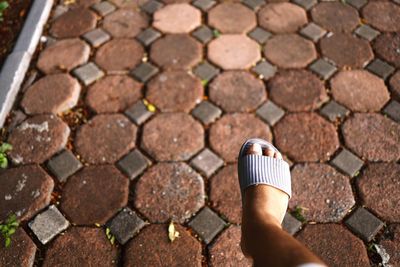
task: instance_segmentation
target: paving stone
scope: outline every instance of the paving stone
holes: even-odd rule
[[[225,70],[242,69],[246,69],[250,67],[260,60],[261,58],[259,46],[256,42],[246,36],[242,35],[222,35],[216,39],[212,40],[208,45],[208,59]]]
[[[182,70],[168,70],[161,73],[154,78],[147,84],[146,99],[153,104],[163,112],[188,112],[195,107],[197,103],[200,103],[203,97],[203,87],[200,79]]]
[[[385,224],[366,209],[361,207],[356,210],[345,222],[346,226],[350,228],[354,233],[361,237],[365,241],[369,243]]]
[[[43,267],[60,266],[79,266],[86,262],[100,267],[113,266],[118,266],[118,248],[110,243],[105,234],[103,228],[76,227],[72,227],[62,235],[58,236],[48,247],[43,263]]]
[[[373,40],[380,34],[379,31],[377,31],[368,25],[364,24],[360,26],[354,31],[358,36],[363,38],[371,42]]]
[[[244,4],[251,9],[255,11],[256,11],[262,6],[265,4],[265,0],[242,0],[243,5]]]
[[[65,3],[65,1],[60,0],[61,3],[68,6],[68,8],[73,9],[82,8],[80,9],[87,8],[88,8],[93,5],[101,1],[102,0],[77,0],[72,3]]]
[[[209,208],[205,207],[190,221],[188,225],[195,231],[206,244],[209,244],[219,232],[223,230],[225,223],[218,215]]]
[[[271,33],[259,27],[257,27],[249,33],[248,36],[257,41],[261,45],[265,43],[272,35]]]
[[[390,78],[389,83],[391,90],[395,98],[396,96],[400,101],[400,71],[398,71]]]
[[[185,163],[181,162],[177,163],[159,163],[148,169],[138,181],[135,188],[135,198],[134,203],[139,212],[148,218],[151,222],[158,223],[163,223],[172,220],[176,222],[182,223],[204,206],[205,198],[204,185],[203,178]]]
[[[325,30],[316,24],[312,22],[306,25],[300,32],[303,36],[308,38],[313,41],[316,42],[325,35],[326,31],[327,30]]]
[[[386,33],[382,34],[376,38],[376,39],[373,46],[375,51],[377,55],[392,65],[393,65],[398,68],[400,67],[400,32],[395,32],[397,33]]]
[[[118,161],[117,165],[121,170],[123,172],[132,180],[134,179],[142,173],[151,163],[151,161],[138,150],[136,148],[135,150],[129,153],[125,156],[119,161]]]
[[[249,31],[254,28],[257,24],[256,17],[255,13],[240,3],[224,2],[215,7],[208,11],[208,24],[212,27],[216,29],[220,32],[226,34],[243,34]]]
[[[99,28],[96,29],[87,33],[83,35],[83,38],[87,41],[94,47],[96,48],[100,46],[106,42],[110,40],[110,35],[106,33],[103,29]]]
[[[83,165],[81,163],[74,155],[70,150],[64,150],[59,154],[50,159],[47,164],[47,167],[51,172],[59,181],[60,182],[65,182],[69,176],[70,176],[82,168]]]
[[[259,78],[264,80],[268,80],[274,76],[277,70],[277,68],[273,65],[266,61],[260,61],[256,66],[252,68],[252,71],[259,75]]]
[[[222,112],[219,108],[208,101],[203,101],[193,109],[192,114],[195,118],[199,120],[205,125],[207,125],[213,122],[218,118],[221,116]]]
[[[111,14],[106,16],[103,21],[103,28],[108,32],[115,38],[130,38],[134,37],[138,34],[143,30],[148,27],[149,23],[148,17],[144,14],[132,9],[119,9]]]
[[[152,224],[141,231],[139,235],[129,242],[126,247],[123,260],[126,266],[158,266],[162,265],[171,266],[187,266],[202,267],[202,250],[201,245],[186,229],[179,225],[175,224],[176,231],[179,232],[179,237],[172,243],[168,238],[167,233],[168,225]],[[153,256],[157,254],[159,258]],[[162,263],[160,263],[160,259],[162,259]]]
[[[386,221],[393,222],[398,222],[400,218],[400,211],[398,208],[399,200],[397,195],[400,188],[399,185],[398,175],[400,172],[400,165],[393,162],[391,163],[370,163],[359,178],[356,181],[360,196],[364,205],[375,213],[381,218]]]
[[[226,112],[249,112],[255,110],[266,98],[266,89],[263,82],[259,79],[256,78],[248,72],[244,71],[226,71],[216,77],[209,86],[209,98]]]
[[[288,212],[286,212],[282,223],[282,228],[291,235],[293,235],[301,229],[302,223],[299,221]]]
[[[136,41],[131,39],[115,39],[108,42],[97,50],[95,58],[95,62],[102,68],[108,72],[117,71],[124,71],[132,69],[141,62],[142,57],[144,54],[144,50],[142,46]]]
[[[143,45],[148,46],[160,37],[161,37],[161,33],[152,28],[147,28],[139,34],[138,33],[137,38]]]
[[[328,96],[325,90],[324,84],[317,76],[306,70],[290,70],[281,72],[276,75],[268,82],[269,94],[270,99],[279,105],[292,112],[305,111],[310,111],[319,108],[322,104],[328,100]]]
[[[348,71],[341,71],[330,82],[332,94],[336,101],[342,104],[348,108],[354,111],[366,112],[371,111],[379,111],[391,97],[385,85],[383,80],[372,74],[364,70],[352,70]]]
[[[258,19],[260,26],[264,28],[269,31],[276,33],[290,33],[295,32],[307,23],[307,15],[304,9],[294,4],[287,2],[282,2],[278,3],[270,3],[264,6],[258,13]]]
[[[293,0],[294,3],[302,7],[306,10],[310,10],[313,6],[317,4],[319,2],[316,0]]]
[[[389,32],[395,32],[400,30],[400,6],[393,3],[389,1],[371,1],[363,8],[362,13],[363,17],[370,25],[379,30]]]
[[[7,141],[14,147],[8,154],[13,162],[14,164],[42,163],[61,150],[66,145],[70,131],[69,126],[60,119],[54,115],[37,115],[27,119],[12,131]]]
[[[336,33],[331,36],[321,39],[320,44],[322,55],[328,58],[333,61],[341,68],[363,68],[367,63],[373,59],[373,53],[371,48],[369,44],[366,40],[360,39],[349,34]]]
[[[142,97],[142,84],[138,83],[133,79],[128,76],[122,75],[113,75],[111,76],[107,76],[97,82],[93,85],[89,87],[86,94],[85,101],[90,108],[97,113],[111,113],[120,112],[126,109],[137,101]]]
[[[363,165],[364,164],[362,160],[360,159],[355,155],[346,149],[343,149],[331,162],[331,164],[343,172],[351,177],[356,176]]]
[[[203,25],[191,34],[201,42],[204,44],[208,43],[212,38],[213,40],[213,31],[208,27]]]
[[[54,185],[52,178],[38,165],[26,165],[28,166],[23,166],[6,170],[0,173],[0,178],[2,182],[2,186],[0,188],[0,221],[4,221],[10,214],[15,214],[20,221],[29,219],[34,216],[37,212],[45,207],[49,204]]]
[[[146,62],[144,62],[139,65],[131,72],[134,77],[135,78],[141,82],[143,82],[143,83],[147,81],[155,75],[156,75],[159,70],[158,69],[158,68],[151,64]]]
[[[126,110],[124,113],[127,117],[133,121],[136,125],[140,125],[143,123],[155,113],[150,111],[149,111],[145,104],[144,106],[144,104],[143,101],[138,101]]]
[[[201,64],[195,67],[193,71],[193,73],[197,76],[203,81],[207,81],[207,82],[211,80],[217,75],[219,74],[220,70],[209,63],[205,61]]]
[[[201,152],[196,156],[196,157],[191,160],[190,164],[197,170],[203,174],[207,177],[209,177],[218,169],[224,164],[223,160],[221,159],[215,154],[210,150],[206,148]]]
[[[359,10],[369,1],[366,0],[347,0],[346,3],[349,4],[355,8]]]
[[[205,12],[215,5],[216,3],[216,1],[210,0],[195,0],[192,4],[196,7],[200,9]]]
[[[202,58],[202,47],[200,43],[190,36],[185,34],[178,34],[174,35],[167,35],[164,37],[159,39],[152,44],[150,51],[150,57],[154,63],[165,69],[182,69],[187,70],[191,68],[200,62]]]
[[[162,113],[156,115],[154,118],[144,125],[142,136],[141,147],[149,153],[149,155],[158,161],[182,161],[187,160],[201,150],[204,146],[204,130],[200,123],[196,121],[189,115],[185,113]],[[177,125],[181,126],[178,128],[175,126]]]
[[[149,14],[153,14],[154,13],[164,5],[158,1],[152,0],[151,0],[147,2],[142,6],[142,10],[143,10]]]
[[[58,41],[50,46],[46,47],[44,51],[40,53],[39,58],[37,63],[37,67],[43,72],[47,74],[51,73],[55,73],[67,71],[68,72],[74,68],[87,62],[90,52],[90,47],[85,42],[78,39],[67,39],[65,40]]]
[[[48,209],[43,212],[39,214],[29,223],[29,227],[33,232],[42,244],[46,244],[52,239],[56,236],[63,231],[69,227],[69,223],[66,219],[54,205],[50,205]]]
[[[379,114],[371,113],[356,113],[353,117],[347,120],[342,127],[342,132],[344,137],[345,145],[353,151],[359,156],[370,161],[396,161],[400,159],[400,125],[389,119]]]
[[[96,116],[88,122],[80,127],[77,132],[75,138],[74,143],[76,151],[82,158],[86,162],[93,164],[115,163],[121,156],[125,155],[129,150],[135,147],[137,127],[129,121],[126,117],[121,114],[101,114]]]
[[[340,120],[344,118],[349,114],[349,110],[344,107],[333,100],[331,100],[328,104],[324,105],[320,111],[320,113],[331,121],[334,122],[338,120]]]
[[[55,19],[63,14],[69,10],[70,9],[66,6],[62,5],[57,5],[54,10],[52,16],[52,20],[56,20]]]
[[[267,41],[264,47],[263,51],[266,58],[271,62],[279,67],[284,68],[301,68],[305,67],[310,63],[316,59],[317,55],[314,45],[311,41],[305,39],[295,34],[283,34],[274,36]]]
[[[34,266],[35,256],[37,249],[36,245],[34,243],[21,227],[16,230],[16,232],[11,237],[11,246],[7,248],[2,245],[0,248],[0,266]]]
[[[257,109],[256,113],[259,117],[270,125],[272,126],[283,117],[284,113],[285,113],[283,109],[282,109],[276,105],[271,101],[267,101],[267,102],[263,104],[260,108]]]
[[[138,216],[135,212],[128,208],[125,208],[117,214],[109,223],[110,232],[115,236],[119,243],[123,245],[137,233],[144,227],[146,223]]]
[[[107,1],[103,1],[101,2],[96,4],[92,6],[92,10],[93,9],[101,16],[105,16],[111,13],[116,10],[116,7],[114,5]]]
[[[348,231],[344,226],[337,224],[317,224],[313,225],[308,225],[297,237],[299,241],[303,243],[329,266],[352,266],[356,267],[370,266],[367,251],[362,241]]]
[[[393,224],[388,226],[387,230],[388,234],[388,237],[383,240],[379,243],[381,248],[389,255],[390,255],[390,260],[389,258],[388,264],[395,266],[400,264],[400,256],[398,252],[399,250],[400,252],[400,225],[398,224]]]
[[[52,24],[50,31],[51,35],[57,38],[69,38],[78,37],[83,34],[89,31],[94,29],[97,21],[95,13],[87,9],[75,8],[77,9],[72,9],[66,12],[57,18]]]
[[[317,60],[309,66],[309,69],[317,74],[322,78],[325,80],[329,79],[336,71],[337,69],[336,67],[327,61],[323,59],[319,59]]]
[[[252,114],[242,113],[226,114],[215,123],[211,127],[209,131],[209,139],[210,147],[227,162],[235,162],[237,159],[237,153],[246,139],[256,136],[263,139],[271,141],[272,137],[269,127],[259,119]]]
[[[331,155],[333,155],[339,145],[338,135],[334,126],[321,117],[314,113],[296,113],[287,115],[276,124],[274,128],[275,143],[283,155],[284,153],[295,161],[306,162],[327,161]],[[314,140],[320,140],[317,142]]]
[[[56,74],[52,75],[48,75],[34,83],[34,84],[27,89],[20,103],[21,106],[27,114],[31,114],[52,113],[56,114],[61,113],[75,106],[78,101],[81,89],[80,85],[77,80],[66,74]]]
[[[383,110],[385,114],[386,114],[394,120],[398,122],[400,122],[400,104],[398,101],[392,100],[391,100],[387,106]]]
[[[139,8],[145,6],[143,5],[147,4],[148,0],[138,0],[134,1],[118,0],[108,0],[118,7],[122,9],[128,9],[139,10]]]
[[[73,74],[86,86],[91,84],[99,79],[104,76],[104,72],[94,63],[90,62],[86,64],[73,70]]]
[[[383,61],[379,59],[374,59],[367,67],[368,70],[385,80],[386,78],[392,74],[395,70],[395,68]]]
[[[221,234],[212,245],[208,248],[210,257],[211,266],[238,266],[242,267],[249,266],[253,266],[252,261],[244,256],[242,251],[240,247],[241,231],[240,227],[232,225]]]
[[[129,180],[122,175],[113,165],[99,165],[97,166],[89,166],[84,168],[79,172],[69,178],[63,189],[63,196],[61,199],[60,209],[70,218],[72,224],[85,225],[92,225],[96,223],[103,224],[107,222],[117,211],[126,205],[128,201],[129,187]]]

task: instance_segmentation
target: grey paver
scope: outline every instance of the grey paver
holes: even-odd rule
[[[206,125],[211,123],[215,121],[217,118],[221,116],[222,112],[218,107],[208,101],[202,101],[199,105],[198,104],[192,112],[192,115]]]
[[[270,125],[272,126],[283,117],[284,113],[285,113],[283,109],[282,109],[272,102],[271,101],[267,101],[267,102],[257,109],[256,113],[259,117]]]
[[[302,7],[306,10],[310,10],[313,6],[317,4],[317,0],[293,0],[294,3]]]
[[[141,174],[151,163],[149,159],[145,156],[137,149],[136,149],[126,155],[120,160],[117,163],[118,168],[128,176],[131,180],[135,178]]]
[[[95,10],[99,15],[104,16],[105,16],[111,13],[116,10],[116,7],[114,5],[107,1],[103,1],[98,3],[97,3],[92,6],[93,10]]]
[[[368,242],[372,240],[377,233],[383,226],[383,222],[374,215],[364,208],[360,207],[352,214],[350,216],[346,221],[345,219],[345,224],[355,233],[361,237],[364,241]]]
[[[293,235],[298,231],[299,231],[302,225],[303,224],[299,221],[288,212],[286,212],[282,224],[282,228],[287,232],[292,235]]]
[[[277,71],[277,67],[273,65],[266,61],[260,61],[256,66],[252,68],[252,71],[259,75],[260,78],[264,80],[267,80],[273,77]]]
[[[89,85],[104,76],[104,72],[95,64],[92,62],[90,62],[73,70],[73,74],[85,85]]]
[[[161,2],[153,0],[150,0],[142,6],[142,10],[143,10],[149,14],[152,14],[162,7],[163,7],[163,4]]]
[[[206,244],[209,244],[218,233],[224,229],[225,223],[218,215],[209,208],[205,207],[196,215],[194,219],[189,222],[189,226],[195,231]]]
[[[257,10],[266,3],[265,2],[264,0],[263,0],[244,0],[241,2],[253,10]]]
[[[216,4],[216,1],[210,0],[197,0],[193,2],[193,4],[194,6],[199,8],[204,11],[206,11],[212,7]]]
[[[209,177],[218,169],[224,164],[224,161],[220,158],[217,155],[207,148],[206,148],[193,158],[190,163],[194,168],[202,173],[208,177]]]
[[[52,15],[52,19],[54,20],[63,14],[68,11],[68,7],[64,5],[57,5],[54,10]]]
[[[204,44],[205,44],[210,41],[213,37],[213,31],[208,27],[203,25],[193,32],[192,35],[197,39]]]
[[[272,35],[273,34],[269,32],[260,27],[257,27],[249,33],[248,36],[255,40],[260,44],[264,44]]]
[[[343,149],[331,162],[331,164],[343,172],[351,177],[355,176],[359,171],[363,165],[364,163],[362,160],[352,153],[346,149]]]
[[[82,164],[74,155],[70,150],[65,150],[60,153],[49,160],[47,164],[48,169],[49,169],[54,176],[61,182],[65,182],[69,176],[70,176],[79,170],[83,166]]]
[[[125,115],[132,120],[135,124],[140,125],[143,123],[153,115],[154,113],[149,111],[145,104],[144,105],[143,101],[138,101],[130,107],[125,111]]]
[[[347,3],[359,10],[369,1],[365,0],[347,0],[346,3]]]
[[[147,62],[143,62],[132,71],[131,74],[138,80],[143,83],[147,81],[159,72],[158,68],[151,64]]]
[[[202,80],[209,81],[216,76],[220,72],[218,68],[214,67],[214,66],[207,62],[204,62],[194,68],[193,73],[197,76]]]
[[[326,30],[322,28],[316,24],[312,22],[301,29],[300,33],[304,36],[313,41],[316,42],[326,34]]]
[[[379,31],[376,30],[369,26],[369,25],[364,24],[360,26],[355,30],[355,32],[358,36],[363,38],[369,41],[371,41],[375,39],[379,34]]]
[[[309,69],[316,73],[317,74],[324,79],[328,79],[336,72],[337,68],[333,65],[324,59],[318,59],[309,66]]]
[[[374,59],[366,68],[366,69],[385,80],[388,77],[395,71],[395,68],[386,62],[379,59]]]
[[[146,46],[150,45],[152,43],[160,37],[161,37],[161,33],[156,30],[152,28],[147,28],[136,36],[136,37],[140,42]]]
[[[332,121],[336,121],[337,119],[341,119],[345,117],[345,116],[349,114],[349,110],[347,109],[343,106],[337,103],[336,101],[332,100],[321,109],[320,113]]]
[[[102,29],[100,28],[98,28],[94,30],[87,33],[83,35],[83,38],[87,41],[94,47],[98,47],[102,45],[103,43],[107,42],[111,38],[109,34]]]
[[[398,101],[392,100],[391,100],[387,106],[383,110],[385,114],[386,114],[394,120],[398,122],[400,122],[400,104]]]

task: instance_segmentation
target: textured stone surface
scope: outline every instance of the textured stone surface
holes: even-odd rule
[[[25,231],[20,227],[11,238],[11,244],[12,244],[9,248],[5,248],[2,243],[0,247],[0,265],[3,266],[29,266],[27,267],[33,266],[35,258],[36,250],[37,250],[36,246]]]
[[[208,62],[206,61],[197,66],[193,69],[193,73],[201,79],[208,82],[218,74],[219,74],[219,69],[214,66]]]
[[[322,78],[325,80],[329,79],[336,71],[338,69],[333,65],[327,61],[323,59],[318,59],[309,66],[309,69],[320,76]]]
[[[359,26],[354,32],[359,36],[369,41],[371,41],[376,38],[379,34],[379,31],[376,30],[369,26],[364,24],[364,25]]]
[[[210,150],[206,148],[193,158],[190,163],[194,168],[203,174],[207,177],[209,177],[218,169],[224,164],[223,160],[216,155]]]
[[[205,207],[200,211],[192,221],[190,221],[189,225],[200,237],[208,245],[212,240],[224,227],[225,223],[217,214],[207,207]]]
[[[135,212],[128,208],[125,208],[117,214],[111,221],[109,224],[110,232],[115,236],[119,243],[123,245],[137,233],[140,229],[144,227],[146,223],[138,216]]]
[[[149,45],[160,37],[161,37],[161,33],[157,31],[152,28],[147,28],[147,29],[143,31],[139,34],[138,33],[137,38],[143,45],[147,46]]]
[[[381,230],[384,225],[383,222],[376,217],[364,208],[358,208],[345,222],[346,226],[350,228],[353,232],[360,236],[364,241],[368,242],[372,240],[377,233]]]
[[[346,149],[343,149],[331,162],[331,164],[343,172],[351,177],[355,176],[364,164],[362,160],[358,158],[358,157]]]
[[[134,10],[128,9],[120,9],[115,12],[105,17],[103,21],[103,28],[108,32],[115,38],[130,38],[134,37],[138,34],[144,29],[148,26],[148,18],[143,14]]]
[[[195,109],[192,111],[192,115],[197,119],[201,121],[202,123],[206,125],[211,123],[214,122],[217,118],[221,116],[222,112],[219,108],[208,101],[203,101],[198,105],[197,105]]]
[[[54,21],[50,30],[50,34],[57,38],[67,38],[78,37],[83,34],[95,28],[96,24],[96,17],[95,13],[87,9],[76,8],[66,12],[60,16]]]
[[[50,159],[47,164],[47,167],[54,176],[61,182],[65,182],[68,177],[77,171],[83,166],[81,163],[74,155],[70,150],[64,150],[59,154]]]
[[[213,37],[214,37],[213,32],[209,27],[203,25],[191,34],[201,42],[204,44],[208,43]]]
[[[114,11],[115,11],[116,7],[114,5],[107,1],[102,1],[102,2],[94,4],[92,7],[99,15],[104,16],[108,15],[109,14]]]
[[[147,62],[143,62],[132,71],[132,74],[134,78],[142,82],[146,82],[147,81],[155,75],[156,75],[159,70],[158,69],[158,68],[151,64]]]
[[[134,179],[135,178],[143,172],[147,167],[147,166],[151,164],[150,160],[139,151],[140,150],[135,149],[135,150],[131,152],[125,156],[119,161],[118,161],[117,165],[130,179]]]
[[[248,36],[255,40],[260,44],[264,44],[271,36],[272,34],[269,32],[259,27],[257,27],[248,34]]]
[[[400,33],[398,32],[396,33],[385,33],[378,36],[374,43],[374,48],[377,55],[381,57],[388,62],[399,68],[400,66],[400,55],[399,51],[400,41]]]
[[[388,230],[388,234],[389,232],[388,238],[386,238],[380,242],[380,246],[384,249],[386,253],[388,253],[390,257],[389,264],[391,264],[395,266],[400,264],[400,254],[397,252],[400,251],[400,225],[398,224],[392,224],[394,225],[389,225]]]
[[[91,84],[97,80],[104,76],[104,72],[95,64],[92,62],[90,62],[73,70],[73,74],[86,86]]]
[[[212,0],[194,0],[192,4],[198,8],[199,8],[204,11],[205,11],[205,12],[216,4],[216,2]]]
[[[92,46],[97,48],[98,47],[109,40],[111,38],[109,34],[100,28],[98,28],[94,30],[86,33],[86,34],[83,35],[83,38],[91,44]]]
[[[400,71],[397,71],[390,79],[389,83],[390,85],[391,90],[398,99],[400,99]]]
[[[285,113],[283,109],[282,109],[276,105],[271,101],[268,101],[262,105],[259,109],[257,109],[256,113],[259,117],[270,125],[272,126],[283,117],[284,113]]]
[[[379,59],[375,59],[367,66],[367,70],[368,70],[373,73],[385,80],[386,78],[392,74],[395,70],[396,69],[384,61],[383,61]]]
[[[201,25],[201,12],[197,9],[190,5],[186,3],[177,3],[168,5],[156,11],[153,16],[153,27],[165,33],[188,33],[196,28]]]
[[[400,122],[400,104],[398,101],[392,100],[383,110],[385,114],[386,114],[394,120],[398,122]]]
[[[362,12],[363,16],[368,22],[370,24],[377,29],[382,31],[395,32],[400,30],[400,7],[394,3],[387,1],[371,1],[363,8]]]
[[[333,100],[330,101],[330,102],[323,107],[320,111],[320,113],[326,117],[331,121],[334,122],[338,120],[340,120],[344,118],[349,114],[349,110],[348,110],[344,107]]]
[[[287,211],[285,214],[282,224],[282,229],[289,233],[289,234],[293,235],[301,228],[302,224],[302,223],[293,216]]]
[[[274,76],[277,71],[277,68],[273,65],[266,61],[260,61],[257,65],[252,68],[252,71],[259,75],[258,78],[265,80],[268,80]]]
[[[139,101],[137,102],[126,110],[125,111],[125,115],[135,123],[135,124],[139,125],[143,123],[148,119],[155,113],[150,111],[149,111],[147,107],[143,102],[144,101]]]
[[[143,4],[141,8],[146,12],[149,14],[152,14],[164,6],[161,2],[155,0],[151,0],[149,1],[148,1],[144,4]],[[117,0],[120,1],[124,1],[126,4],[126,1],[122,0]]]
[[[260,26],[264,28],[269,31],[276,33],[288,33],[295,32],[307,23],[307,15],[304,9],[294,4],[287,2],[283,2],[279,3],[270,3],[264,6],[258,13],[258,18]]]
[[[306,37],[315,42],[319,40],[321,38],[326,34],[326,30],[322,28],[316,24],[312,22],[311,22],[300,31],[301,34]]]

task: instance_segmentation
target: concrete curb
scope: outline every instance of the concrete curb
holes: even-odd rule
[[[16,44],[11,54],[9,54],[0,72],[0,127],[3,127],[6,118],[13,105],[30,63],[32,56],[35,51],[42,33],[44,26],[48,19],[53,4],[53,0],[33,0],[33,2],[28,15]]]

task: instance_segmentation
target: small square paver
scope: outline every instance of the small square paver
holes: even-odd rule
[[[98,28],[94,30],[87,33],[83,35],[83,38],[90,43],[93,47],[97,48],[98,47],[109,40],[110,40],[110,35],[102,29]]]
[[[292,235],[293,235],[298,231],[299,231],[302,225],[303,224],[288,212],[286,212],[282,224],[282,228],[287,232]]]
[[[256,10],[257,10],[263,5],[265,5],[265,0],[244,0],[241,2],[250,8],[255,11]]]
[[[371,241],[380,229],[384,226],[383,222],[363,207],[360,207],[352,214],[350,216],[345,222],[346,226],[347,226],[355,233],[360,236],[363,240],[367,242]]]
[[[224,161],[215,154],[210,150],[207,148],[202,151],[194,158],[191,160],[191,164],[194,168],[202,173],[208,177],[209,177],[218,169],[224,164]]]
[[[203,25],[193,32],[192,35],[197,39],[204,44],[208,43],[213,37],[214,37],[213,32],[209,27]]]
[[[259,27],[257,27],[249,33],[248,36],[256,41],[260,44],[264,44],[272,35],[273,34]]]
[[[205,125],[207,125],[213,122],[219,117],[221,116],[222,112],[218,107],[208,101],[202,101],[199,105],[198,104],[192,112],[192,115],[199,120]]]
[[[163,4],[161,2],[153,0],[150,0],[142,6],[142,10],[143,10],[147,13],[151,15],[152,14],[158,10],[162,7],[163,7]]]
[[[266,61],[260,61],[256,66],[252,68],[252,71],[259,75],[259,78],[265,80],[267,80],[273,77],[277,71],[277,70],[276,66],[273,65]]]
[[[160,37],[161,37],[161,33],[156,30],[152,28],[147,28],[136,36],[136,37],[143,45],[147,46],[149,45]]]
[[[145,104],[144,104],[142,100],[138,101],[126,110],[125,111],[125,115],[132,120],[135,124],[140,125],[146,121],[148,119],[154,114],[153,112],[149,111]]]
[[[189,226],[195,231],[206,244],[209,244],[218,233],[223,230],[225,226],[225,222],[214,212],[208,207],[204,207],[195,217],[192,221],[189,222]]]
[[[146,224],[135,212],[128,208],[124,208],[109,222],[107,224],[110,229],[111,234],[115,236],[119,243],[123,245],[144,227]]]
[[[197,0],[192,3],[195,7],[196,7],[204,11],[205,12],[215,5],[216,3],[216,1],[210,0]]]
[[[57,235],[69,227],[69,223],[66,219],[57,208],[56,206],[52,205],[48,209],[41,213],[36,216],[29,224],[29,228],[31,229],[42,244],[46,244]]]
[[[356,176],[364,163],[362,160],[352,153],[346,149],[343,149],[331,162],[331,164],[343,172],[351,177]]]
[[[374,29],[368,25],[364,24],[360,26],[355,30],[355,32],[358,36],[367,40],[370,41],[374,40],[380,33],[380,32]]]
[[[57,5],[52,15],[52,19],[54,20],[69,10],[67,6],[63,5]]]
[[[208,82],[217,75],[219,74],[220,70],[208,62],[204,62],[197,66],[196,66],[194,70],[193,71],[194,74],[199,77],[202,81],[206,81]]]
[[[270,125],[272,126],[284,116],[284,110],[279,107],[271,101],[267,101],[267,102],[257,109],[256,113],[259,117]]]
[[[298,5],[302,7],[306,10],[310,10],[313,6],[317,4],[317,0],[294,0],[293,2]]]
[[[79,170],[83,166],[82,164],[75,156],[72,152],[68,150],[64,150],[64,151],[55,156],[48,161],[47,166],[48,168],[55,177],[61,182],[65,182],[69,176],[70,176]]]
[[[347,109],[343,106],[332,100],[321,109],[320,112],[323,116],[327,117],[329,120],[333,122],[339,119],[342,119],[349,114],[349,110]]]
[[[120,160],[117,163],[118,168],[123,172],[132,180],[138,176],[151,164],[150,160],[146,157],[137,149],[136,149],[126,155]]]
[[[114,5],[107,1],[104,1],[97,3],[91,6],[91,8],[97,12],[100,16],[105,16],[111,13],[116,10],[116,7]]]
[[[309,39],[315,42],[316,42],[325,35],[327,31],[316,24],[312,22],[308,24],[308,25],[301,29],[300,34]]]
[[[104,76],[104,72],[95,64],[92,62],[90,62],[73,70],[73,74],[85,85],[89,85]]]
[[[386,114],[394,120],[398,122],[400,122],[400,104],[398,101],[392,100],[391,100],[387,106],[383,110],[385,114]]]
[[[143,82],[143,83],[147,81],[151,78],[158,73],[159,69],[153,65],[147,62],[143,62],[131,72],[132,76],[141,82]]]
[[[359,10],[369,1],[365,0],[346,0],[346,3],[350,5]]]
[[[336,72],[337,68],[333,65],[324,59],[318,59],[309,66],[309,69],[317,74],[322,78],[326,80],[327,79],[328,79]]]
[[[374,59],[366,68],[366,69],[385,80],[388,77],[395,71],[395,68],[384,61],[383,61],[379,59]]]

